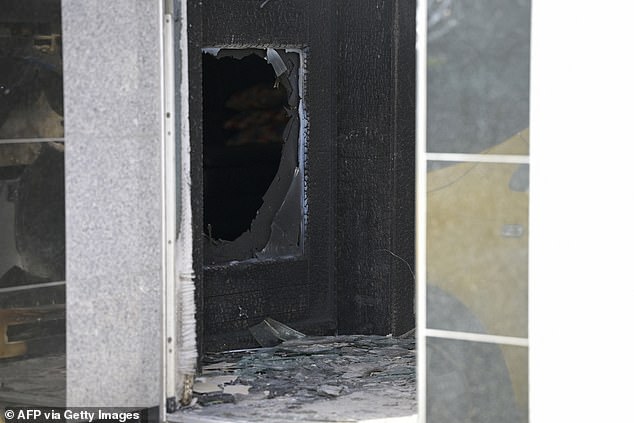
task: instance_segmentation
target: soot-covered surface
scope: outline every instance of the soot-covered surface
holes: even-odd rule
[[[415,340],[381,336],[350,335],[340,336],[309,337],[287,341],[275,347],[208,354],[204,359],[203,374],[197,380],[195,387],[197,402],[195,406],[182,410],[169,420],[185,422],[201,421],[216,422],[222,421],[241,422],[249,421],[268,422],[303,421],[353,421],[384,417],[407,416],[416,414]]]

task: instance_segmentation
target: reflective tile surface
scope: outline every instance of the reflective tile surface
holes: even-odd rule
[[[427,101],[427,133],[428,151],[446,153],[481,153],[529,126],[530,0],[503,1],[499,0],[428,0]]]
[[[61,0],[4,0],[0,14],[0,405],[11,404],[64,406],[66,393],[65,318],[65,219],[64,142],[61,13]]]
[[[427,423],[467,422],[474,423],[527,423],[528,409],[527,391],[528,387],[528,350],[520,347],[500,347],[499,345],[473,342],[427,338]]]
[[[482,333],[526,338],[528,334],[528,164],[451,163],[428,174],[427,215],[427,316],[429,328]]]
[[[0,234],[0,287],[12,286],[21,284],[63,281],[65,276],[64,214],[64,144],[57,142],[33,143],[0,144],[0,217]]]
[[[63,122],[62,55],[61,21],[59,0],[43,0],[38,2],[28,1],[11,1],[3,2],[3,12],[0,18],[0,139],[36,138],[60,138],[64,135]]]

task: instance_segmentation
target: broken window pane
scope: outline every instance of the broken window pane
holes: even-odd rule
[[[3,284],[22,283],[38,283],[64,280],[65,255],[64,249],[64,144],[56,142],[48,143],[28,143],[0,144],[0,223],[2,230],[0,257],[0,280]]]
[[[66,379],[65,354],[65,221],[62,65],[61,12],[60,0],[9,0],[4,2],[0,19],[0,404],[18,404],[36,406],[65,406]]]
[[[300,129],[300,53],[270,49],[203,49],[203,113],[204,223],[212,263],[255,258],[269,258],[298,255],[301,251],[301,232],[303,212],[303,165],[299,159]]]
[[[59,1],[25,2],[11,1],[3,5],[2,19],[0,17],[0,138],[5,139],[34,138],[63,138],[63,112],[61,26]]]
[[[528,165],[514,164],[453,163],[428,173],[427,216],[427,269],[428,273],[427,304],[427,320],[429,328],[521,337],[528,337]]]

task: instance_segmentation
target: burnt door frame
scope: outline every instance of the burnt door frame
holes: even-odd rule
[[[336,9],[337,53],[336,57],[337,127],[337,269],[338,331],[342,333],[403,334],[414,327],[415,189],[416,31],[416,0],[352,0],[336,2]]]
[[[192,178],[193,231],[194,237],[193,254],[197,283],[197,327],[199,352],[243,346],[250,342],[247,328],[268,316],[280,319],[304,332],[318,334],[334,333],[336,325],[335,268],[336,125],[334,84],[335,76],[334,2],[330,0],[303,0],[290,2],[241,0],[225,0],[212,2],[188,2],[189,88]],[[203,204],[203,162],[202,61],[203,47],[300,49],[306,53],[304,99],[308,122],[304,169],[308,215],[305,222],[303,255],[292,259],[268,260],[234,264],[212,265],[205,251]]]

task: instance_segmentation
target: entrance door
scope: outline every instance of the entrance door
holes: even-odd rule
[[[194,246],[197,279],[199,344],[203,352],[254,345],[248,329],[268,316],[309,334],[357,333],[398,335],[413,328],[414,215],[415,1],[358,0],[347,2],[328,0],[220,0],[211,2],[188,1],[189,73]]]
[[[189,22],[190,114],[192,153],[195,250],[199,279],[199,340],[204,351],[250,346],[253,342],[247,329],[267,316],[309,333],[333,333],[336,325],[334,280],[335,178],[335,132],[333,78],[334,33],[331,28],[333,16],[333,1],[228,1],[189,2]]]

